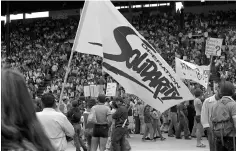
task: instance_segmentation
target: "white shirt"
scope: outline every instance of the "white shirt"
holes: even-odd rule
[[[41,112],[37,112],[37,117],[42,125],[45,131],[56,151],[65,151],[67,147],[67,143],[66,136],[73,137],[75,133],[74,129],[71,123],[70,123],[65,115],[51,108],[46,108]]]
[[[215,99],[215,95],[212,96],[206,99],[203,103],[201,113],[201,122],[204,128],[210,127],[211,123],[210,121],[212,108],[215,103],[217,103],[217,100]]]

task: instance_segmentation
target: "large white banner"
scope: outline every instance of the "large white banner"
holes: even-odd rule
[[[195,99],[194,98],[190,91],[173,70],[159,54],[136,30],[122,15],[114,6],[110,1],[86,1],[83,10],[81,19],[76,36],[74,45],[72,49],[79,52],[97,55],[103,57],[103,70],[111,76],[125,88],[126,92],[137,96],[148,104],[161,112],[163,112],[169,108],[184,101]]]
[[[206,45],[205,54],[209,56],[221,56],[221,50],[223,39],[215,38],[208,38],[206,41]]]
[[[178,58],[175,58],[176,66],[176,72],[179,76],[180,78],[185,79],[192,80],[202,85],[206,88],[207,88],[209,77],[210,66],[198,66],[194,64],[187,62]]]

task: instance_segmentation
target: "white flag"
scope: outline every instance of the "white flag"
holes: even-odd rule
[[[82,19],[76,36],[74,50],[85,53],[103,56],[103,70],[106,72],[122,85],[125,89],[127,93],[133,94],[137,96],[148,104],[161,112],[163,112],[169,108],[184,101],[195,99],[189,90],[184,84],[173,70],[150,44],[145,40],[114,6],[110,1],[86,1],[82,15]]]
[[[183,79],[193,80],[194,81],[202,85],[207,89],[208,82],[209,78],[210,66],[198,66],[194,64],[187,62],[178,58],[175,58],[176,66],[176,73]]]

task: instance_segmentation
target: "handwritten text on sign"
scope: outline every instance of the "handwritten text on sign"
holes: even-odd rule
[[[117,84],[115,83],[108,83],[107,86],[106,92],[106,96],[116,96],[116,92]]]
[[[208,38],[206,42],[206,45],[205,54],[209,56],[220,56],[221,54],[221,50],[223,39],[215,38]]]
[[[176,72],[181,78],[186,79],[192,80],[202,85],[206,88],[207,88],[210,67],[208,66],[198,66],[194,64],[184,61],[180,59],[176,58]]]

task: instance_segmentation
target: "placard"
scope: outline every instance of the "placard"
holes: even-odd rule
[[[107,86],[106,92],[106,96],[116,96],[116,92],[117,84],[115,83],[108,83]]]
[[[90,87],[90,96],[93,97],[98,97],[98,90],[96,85],[90,85],[89,89]]]
[[[84,96],[86,97],[90,96],[90,87],[88,86],[84,86]]]
[[[223,39],[215,38],[208,38],[206,42],[206,46],[205,53],[206,55],[217,56],[221,56],[221,50]]]
[[[104,85],[97,85],[98,94],[105,94],[104,89]]]

